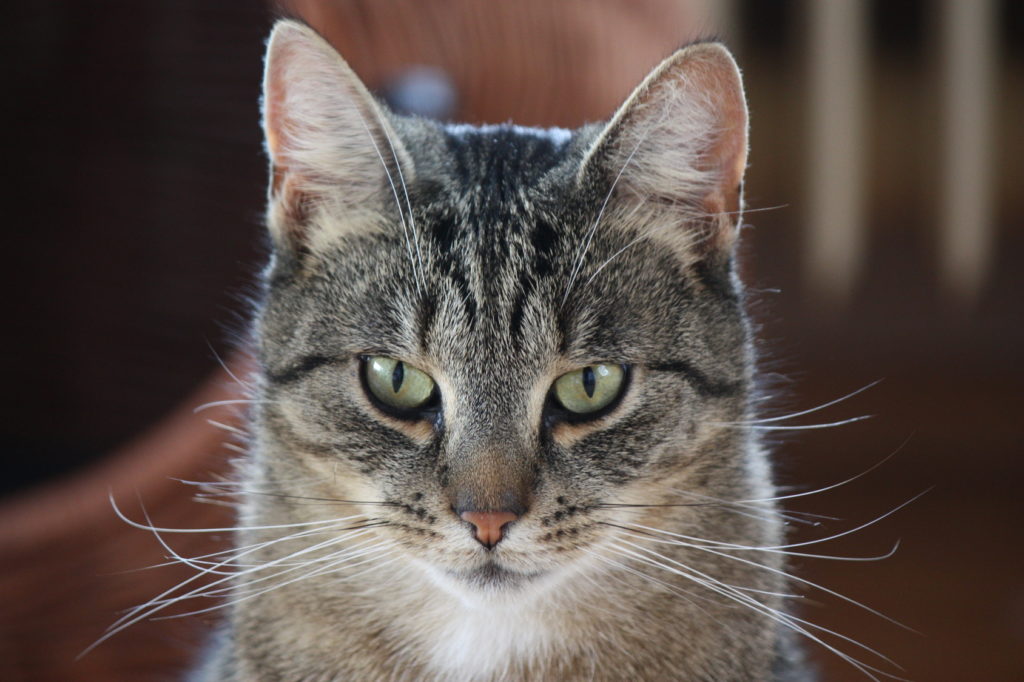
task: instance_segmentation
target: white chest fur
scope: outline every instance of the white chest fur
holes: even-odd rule
[[[441,679],[462,682],[502,679],[511,666],[545,658],[553,642],[561,641],[565,633],[559,633],[561,621],[546,594],[548,590],[540,586],[507,596],[477,593],[452,584],[445,576],[433,575],[436,584],[442,588],[426,613],[419,614],[422,641],[426,665]]]

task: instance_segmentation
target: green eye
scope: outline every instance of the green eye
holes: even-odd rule
[[[435,383],[426,373],[408,364],[393,358],[382,356],[370,356],[365,361],[365,378],[367,386],[372,394],[385,405],[402,410],[416,409],[425,406],[434,395]]]
[[[559,403],[568,411],[578,414],[586,414],[596,412],[606,407],[616,399],[622,390],[625,372],[622,366],[615,364],[599,364],[588,366],[563,375],[554,382],[554,394]]]

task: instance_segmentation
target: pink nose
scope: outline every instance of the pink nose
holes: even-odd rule
[[[514,513],[505,511],[490,512],[467,511],[460,514],[460,518],[474,526],[476,539],[487,548],[491,549],[500,542],[503,536],[503,531],[506,526],[518,519],[518,515]]]

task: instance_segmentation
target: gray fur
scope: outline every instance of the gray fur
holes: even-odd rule
[[[734,194],[745,158],[745,127],[723,133],[714,95],[694,96],[706,70],[736,69],[721,47],[701,44],[672,56],[607,125],[553,134],[500,125],[476,130],[395,116],[370,100],[346,65],[309,28],[282,21],[270,49],[300,51],[338,91],[333,112],[287,112],[292,128],[267,131],[276,173],[269,214],[275,249],[255,327],[262,375],[253,416],[251,451],[240,467],[245,495],[237,539],[240,549],[299,531],[258,528],[363,515],[336,528],[247,551],[244,562],[265,566],[237,578],[229,626],[199,678],[213,680],[800,680],[774,619],[694,582],[699,577],[746,589],[765,610],[781,609],[780,554],[732,551],[765,567],[726,558],[722,543],[755,548],[782,544],[766,457],[749,428],[753,354],[732,252],[738,215],[712,210]],[[399,357],[433,376],[441,392],[441,411],[433,422],[404,422],[377,411],[359,383],[361,355]],[[630,382],[619,406],[597,421],[570,425],[546,416],[547,395],[554,378],[597,361],[628,365]],[[499,509],[513,496],[526,510],[497,548],[484,550],[452,508],[465,498],[481,508]],[[323,149],[299,150],[305,120],[322,137],[362,117],[365,128],[340,132],[328,153],[344,155],[333,172],[317,170],[327,159]],[[323,571],[326,556],[360,544],[379,552]],[[728,164],[709,164],[723,135],[735,135]],[[707,552],[629,523],[699,539]],[[301,82],[287,83],[290,106],[305,107]],[[644,562],[636,545],[658,552]],[[281,114],[268,103],[268,127]],[[754,511],[730,504],[753,499]],[[357,207],[345,189],[356,183]]]

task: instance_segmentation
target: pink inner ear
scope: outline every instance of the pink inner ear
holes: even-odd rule
[[[287,65],[292,56],[292,51],[285,38],[275,35],[276,40],[272,42],[267,60],[267,70],[264,78],[263,127],[268,150],[275,167],[280,166],[281,142],[281,134],[284,129],[283,103],[286,85],[282,72],[287,70]]]
[[[309,186],[307,179],[289,157],[288,150],[295,141],[291,139],[295,132],[295,125],[288,115],[288,93],[290,68],[302,49],[302,45],[297,43],[305,36],[296,36],[290,30],[286,29],[273,34],[267,60],[267,69],[264,79],[263,126],[267,149],[271,159],[272,169],[270,193],[278,207],[281,226],[292,239],[301,239],[311,197],[303,188]]]
[[[302,225],[307,217],[306,210],[309,197],[304,194],[301,188],[305,184],[302,178],[289,164],[285,150],[288,145],[288,123],[283,102],[286,98],[284,85],[280,79],[280,72],[287,70],[281,67],[282,61],[274,61],[272,71],[268,71],[266,83],[264,121],[264,129],[267,147],[272,162],[271,195],[280,207],[283,226],[292,238],[302,238]]]
[[[271,183],[271,193],[278,198],[285,188],[288,171],[283,154],[284,142],[282,138],[286,128],[284,100],[286,99],[286,82],[283,75],[292,56],[292,52],[286,38],[274,35],[277,39],[272,42],[267,60],[267,70],[264,78],[263,127],[267,148],[273,167],[273,175]]]
[[[715,172],[718,176],[714,189],[704,197],[702,202],[709,213],[732,213],[730,223],[736,222],[740,208],[740,187],[745,170],[747,155],[747,111],[737,70],[732,61],[721,48],[702,49],[698,64],[682,65],[690,82],[689,88],[697,92],[706,93],[707,99],[713,103],[715,116],[713,140],[709,147],[701,157],[705,164],[704,170]]]

